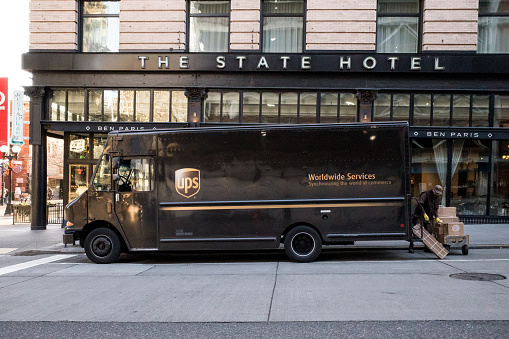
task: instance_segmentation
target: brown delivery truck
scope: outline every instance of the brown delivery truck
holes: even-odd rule
[[[317,258],[324,245],[350,244],[355,241],[378,240],[410,240],[410,195],[408,123],[386,123],[313,125],[267,125],[139,131],[133,132],[111,132],[87,191],[66,206],[64,243],[79,240],[90,260],[96,263],[114,262],[122,252],[159,251],[269,249],[282,246],[293,261],[308,262]]]

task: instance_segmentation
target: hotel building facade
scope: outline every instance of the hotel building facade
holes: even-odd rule
[[[33,86],[25,88],[31,99],[30,143],[33,151],[32,187],[33,215],[32,228],[44,228],[45,213],[47,137],[64,138],[64,157],[63,190],[64,202],[69,202],[85,190],[103,148],[108,132],[114,130],[141,130],[174,127],[202,127],[242,124],[306,124],[393,121],[409,121],[410,127],[412,172],[411,183],[414,197],[440,183],[444,188],[443,205],[457,207],[458,216],[465,222],[509,223],[509,0],[425,0],[403,1],[367,0],[201,0],[123,0],[119,1],[31,0],[30,5],[30,49],[23,57],[23,68],[33,74]]]

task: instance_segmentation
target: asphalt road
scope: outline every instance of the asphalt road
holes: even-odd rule
[[[258,338],[262,339],[281,338],[371,338],[507,338],[509,323],[505,321],[401,321],[383,322],[362,321],[358,322],[284,322],[274,323],[270,322],[256,323],[126,323],[54,322],[0,322],[0,338],[10,339],[15,338],[21,339],[46,338],[58,339],[77,338],[144,338],[194,338],[198,339],[229,338]]]

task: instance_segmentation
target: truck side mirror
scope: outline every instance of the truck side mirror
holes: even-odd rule
[[[112,160],[112,169],[118,169],[119,167],[119,161],[120,161],[119,157],[113,157]]]

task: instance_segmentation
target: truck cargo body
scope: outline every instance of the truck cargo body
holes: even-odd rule
[[[66,233],[80,240],[93,262],[110,262],[108,255],[116,241],[110,239],[115,233],[124,251],[215,250],[264,249],[279,247],[282,242],[291,259],[298,261],[311,261],[318,255],[323,244],[343,244],[361,240],[380,240],[409,239],[409,211],[410,205],[408,123],[373,123],[369,124],[289,125],[162,130],[138,132],[111,132],[88,191],[66,207]],[[292,256],[285,239],[290,234],[295,245],[301,239],[301,251]],[[113,232],[98,237],[98,229],[108,229]],[[306,256],[307,248],[314,253]]]

